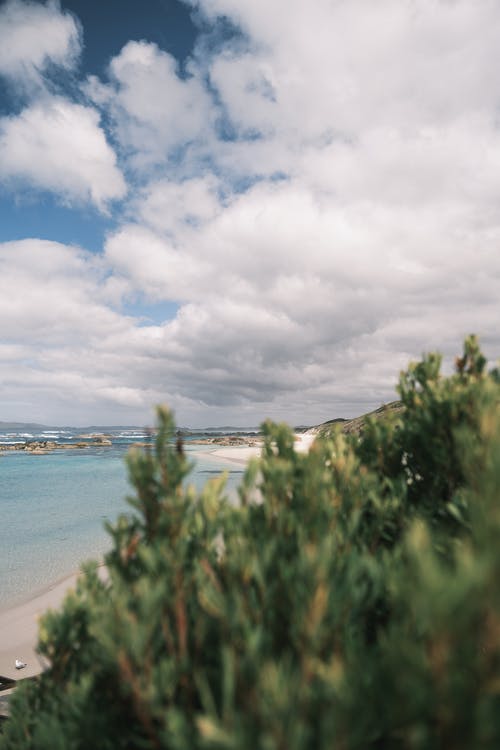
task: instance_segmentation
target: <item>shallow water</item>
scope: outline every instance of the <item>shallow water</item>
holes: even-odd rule
[[[110,448],[88,448],[83,451],[59,451],[45,455],[27,455],[18,451],[0,455],[0,607],[5,607],[27,598],[35,592],[77,569],[84,560],[100,558],[110,547],[110,538],[104,527],[105,520],[114,521],[120,513],[133,512],[125,500],[126,494],[134,494],[127,480],[127,472],[124,459],[130,438],[123,438],[122,442]],[[196,451],[196,466],[188,480],[199,489],[209,479],[224,471],[228,472],[227,492],[234,496],[242,477],[244,467],[212,458],[208,448],[186,444],[186,450],[193,458]]]

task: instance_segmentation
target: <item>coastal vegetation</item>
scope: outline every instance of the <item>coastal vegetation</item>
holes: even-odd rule
[[[360,430],[325,429],[306,455],[295,452],[293,434],[285,425],[265,423],[262,456],[250,462],[235,506],[225,498],[223,477],[209,482],[199,494],[185,483],[190,468],[169,411],[158,409],[158,430],[152,448],[132,451],[126,461],[136,493],[129,499],[133,512],[109,526],[112,547],[106,559],[109,576],[104,582],[90,564],[59,612],[47,612],[40,624],[39,650],[52,666],[38,680],[18,686],[0,740],[0,749],[130,748],[307,750],[311,749],[465,750],[500,747],[500,374],[489,370],[475,338],[469,337],[452,376],[440,375],[441,356],[431,353],[400,375],[399,405],[364,420]]]
[[[389,416],[393,416],[402,411],[404,407],[402,402],[398,400],[385,404],[373,411],[355,418],[351,419],[338,418],[328,421],[310,429],[317,435],[324,438],[328,438],[332,437],[339,432],[345,435],[362,435],[363,431],[370,420],[383,420]]]

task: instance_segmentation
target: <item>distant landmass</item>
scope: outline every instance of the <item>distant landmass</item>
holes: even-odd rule
[[[57,429],[62,429],[36,423],[13,422],[0,421],[0,430],[5,431],[9,430],[18,431],[34,431]]]
[[[319,436],[328,437],[338,430],[343,434],[351,434],[360,435],[368,418],[377,420],[386,418],[392,414],[396,414],[402,411],[404,407],[401,401],[394,401],[383,405],[376,409],[352,419],[338,418],[332,419],[318,425],[309,428],[308,432],[315,434]]]
[[[144,425],[92,425],[80,427],[76,427],[73,425],[49,425],[37,423],[0,421],[0,431],[32,432],[33,431],[60,431],[69,430],[73,431],[77,430],[83,432],[97,431],[102,432],[120,430],[134,430],[155,429],[150,426]],[[218,427],[203,427],[197,428],[183,427],[179,427],[177,431],[179,434],[186,435],[204,433],[237,434],[244,434],[260,432],[260,427],[253,427],[220,426]]]
[[[136,425],[92,425],[84,427],[77,427],[70,425],[48,425],[36,423],[14,422],[0,421],[0,431],[23,431],[27,432],[38,431],[60,431],[64,430],[95,431],[103,432],[107,430],[116,430],[145,429]]]
[[[340,431],[345,434],[361,434],[367,418],[382,419],[388,415],[402,411],[403,407],[401,401],[393,401],[367,413],[351,419],[341,418],[334,418],[317,425],[311,426],[301,425],[294,428],[295,432],[309,432],[317,435],[328,436],[340,427]],[[136,425],[91,425],[87,427],[62,426],[53,426],[36,423],[31,423],[0,421],[0,431],[33,432],[33,431],[78,430],[82,432],[95,432],[104,433],[115,430],[134,430],[155,429]],[[218,437],[232,436],[241,437],[260,433],[260,428],[254,427],[219,426],[199,428],[179,427],[177,431],[178,435],[185,437],[205,436]]]

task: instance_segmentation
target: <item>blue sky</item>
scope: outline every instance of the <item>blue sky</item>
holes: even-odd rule
[[[169,402],[182,424],[256,424],[267,416],[301,424],[358,414],[393,398],[398,370],[429,348],[443,351],[448,368],[465,334],[477,332],[490,359],[498,357],[500,142],[498,126],[500,9],[496,0],[412,0],[337,0],[252,0],[166,0],[90,2],[86,0],[3,0],[0,4],[0,418],[67,424],[150,422],[154,403]]]
[[[147,40],[170,52],[182,66],[192,51],[197,35],[197,28],[191,17],[192,11],[185,5],[175,0],[149,0],[139,13],[136,0],[108,0],[104,2],[94,2],[87,0],[75,0],[60,3],[61,13],[69,11],[80,26],[82,33],[82,44],[76,72],[79,80],[91,74],[103,76],[111,59],[130,40]],[[26,237],[37,237],[72,245],[81,245],[92,252],[101,252],[106,234],[115,226],[114,215],[101,215],[86,206],[80,206],[79,210],[63,205],[57,195],[39,189],[34,191],[28,183],[13,190],[9,187],[0,186],[0,240],[20,240]],[[0,78],[0,113],[11,114],[19,110],[25,97],[19,97],[15,86]],[[135,313],[160,320],[167,314],[170,318],[178,308],[176,304],[148,305],[143,301],[127,307]],[[53,84],[63,91],[75,90],[75,75],[61,75],[54,71]],[[113,213],[118,213],[119,207],[113,206]]]

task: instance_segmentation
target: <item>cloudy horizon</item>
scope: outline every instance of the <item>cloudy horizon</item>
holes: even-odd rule
[[[255,425],[267,417],[301,425],[360,414],[393,399],[399,371],[426,351],[442,351],[448,371],[467,334],[478,333],[485,354],[493,361],[499,356],[500,118],[500,5],[493,0],[314,0],[252,0],[148,0],[138,11],[132,0],[100,2],[4,0],[0,5],[0,359],[0,420],[82,425],[151,423],[155,403],[169,403],[182,425]]]

